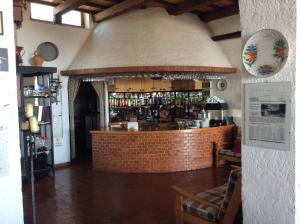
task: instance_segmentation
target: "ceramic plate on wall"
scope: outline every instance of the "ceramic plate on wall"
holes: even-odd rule
[[[252,75],[259,77],[268,77],[273,75],[280,71],[282,67],[283,67],[287,60],[289,48],[288,43],[285,37],[279,32],[275,30],[269,29],[265,29],[257,32],[250,37],[246,43],[244,47],[242,56],[245,69]]]
[[[227,81],[224,79],[220,79],[222,80],[218,80],[217,83],[217,89],[221,91],[222,91],[226,90],[227,86]]]
[[[59,52],[57,47],[54,43],[50,42],[44,42],[40,44],[39,45],[37,49],[37,53],[42,56],[45,61],[51,61],[55,60],[58,56]]]

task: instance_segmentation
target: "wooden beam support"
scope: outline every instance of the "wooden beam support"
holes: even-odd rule
[[[236,31],[238,32],[226,33],[228,34],[219,35],[211,37],[212,40],[217,41],[225,40],[230,39],[237,38],[241,37],[241,31]]]
[[[47,2],[40,0],[28,0],[28,2],[33,3],[44,4],[45,5],[54,6],[54,7],[58,5],[59,4],[54,4],[56,3],[45,1]]]
[[[237,72],[237,69],[233,67],[222,67],[202,66],[134,66],[130,67],[115,67],[93,68],[83,69],[65,70],[60,72],[64,76],[77,76],[77,77],[90,75],[101,76],[106,76],[107,74],[122,73],[143,72],[147,73],[152,72],[198,72],[213,73],[228,74],[232,74]]]
[[[234,15],[239,14],[239,8],[238,4],[234,4],[234,5],[222,8],[220,8],[210,12],[201,14],[199,15],[202,21],[207,22],[214,20],[223,18]]]
[[[88,2],[83,5],[89,6],[94,8],[98,8],[99,10],[103,10],[107,8],[105,7],[104,7],[98,4],[92,2]]]
[[[90,1],[91,0],[67,0],[58,5],[54,8],[54,16],[57,17],[58,17],[72,10],[77,9],[77,7],[81,6]]]
[[[139,7],[144,4],[151,1],[152,0],[126,0],[122,2],[112,6],[101,12],[95,14],[93,17],[94,22],[100,22],[113,17],[121,14],[132,9]]]
[[[171,6],[167,8],[168,13],[172,15],[179,15],[188,12],[190,12],[194,10],[199,7],[207,6],[213,4],[214,2],[218,2],[215,0],[185,0],[185,1],[177,5]]]

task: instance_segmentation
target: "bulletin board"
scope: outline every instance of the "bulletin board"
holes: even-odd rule
[[[245,139],[245,144],[251,146],[281,150],[290,150],[291,117],[291,82],[270,82],[268,83],[257,83],[245,84],[245,123],[244,127]]]

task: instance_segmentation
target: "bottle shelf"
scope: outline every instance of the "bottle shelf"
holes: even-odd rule
[[[40,122],[37,124],[42,125],[48,125],[53,123],[50,122]]]
[[[26,154],[31,150],[35,158],[33,158],[34,164],[34,173],[47,172],[52,172],[53,176],[55,175],[54,166],[53,132],[52,121],[52,102],[55,93],[52,91],[50,84],[55,82],[59,82],[59,79],[54,79],[53,74],[57,72],[57,68],[51,67],[21,66],[17,66],[17,71],[19,78],[19,100],[18,104],[19,114],[19,124],[21,129],[22,123],[26,120],[25,105],[29,103],[33,104],[33,113],[38,120],[39,132],[35,133],[33,137],[29,130],[20,130],[20,144],[22,159],[21,158],[22,176],[22,180],[30,179],[31,168],[30,167],[30,156]],[[41,143],[43,137],[47,137],[47,140],[44,140],[49,148],[44,150],[37,149]],[[35,150],[34,147],[38,147]]]
[[[24,98],[51,98],[48,96],[24,96]]]

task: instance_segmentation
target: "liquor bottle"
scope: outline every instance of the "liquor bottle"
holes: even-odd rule
[[[127,99],[127,106],[130,107],[131,107],[131,95],[129,95]]]
[[[124,107],[127,107],[128,103],[127,105],[128,101],[126,96],[123,100],[125,102],[123,103]]]
[[[113,97],[110,97],[109,103],[111,108],[114,108],[114,101]]]

